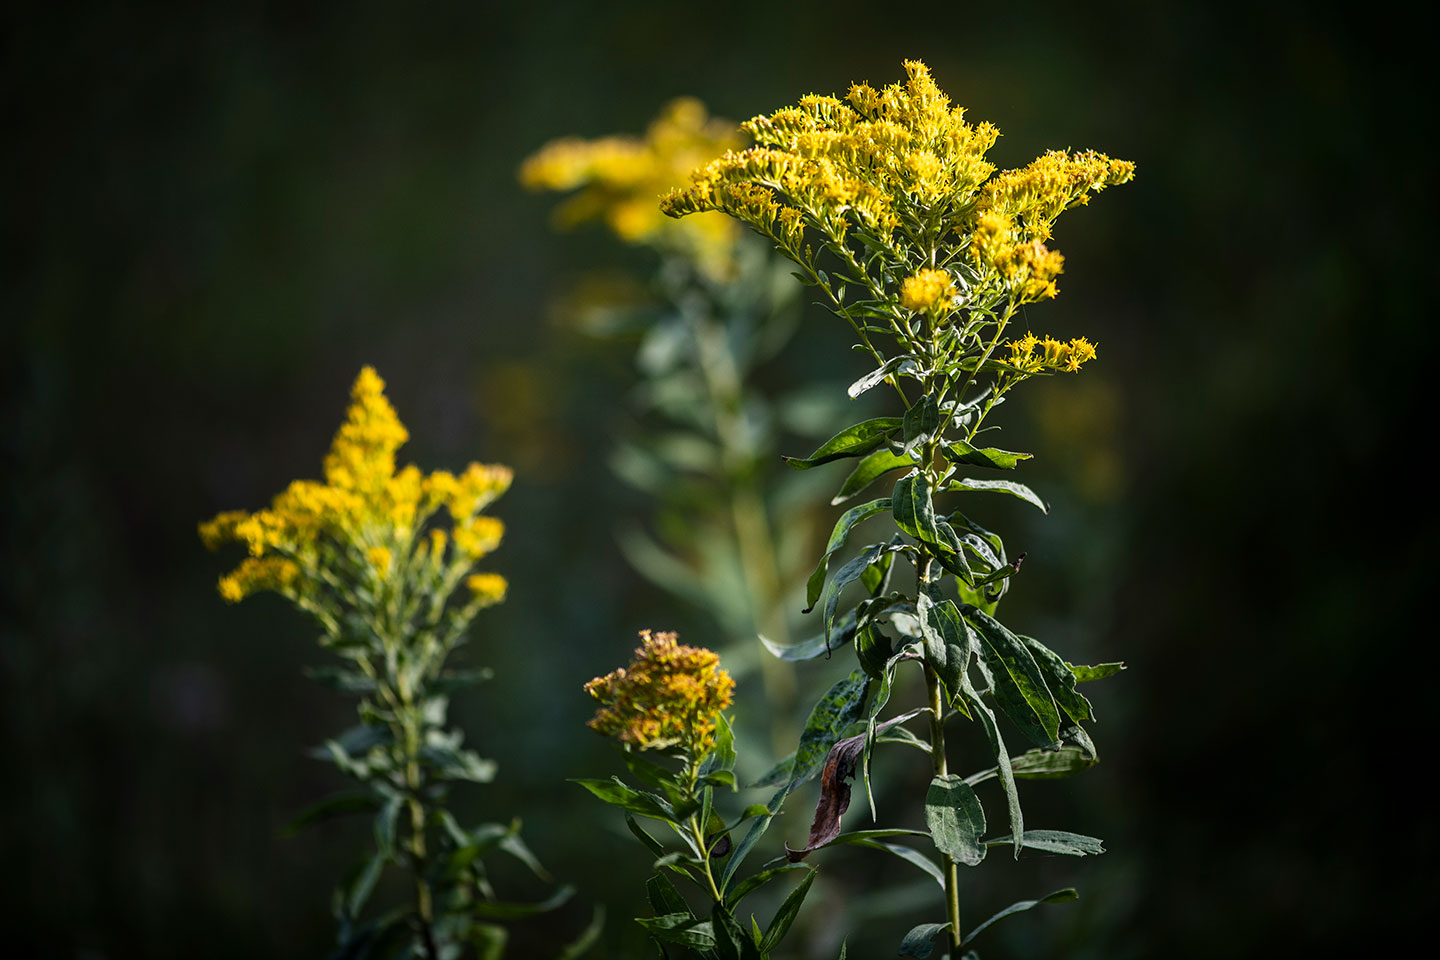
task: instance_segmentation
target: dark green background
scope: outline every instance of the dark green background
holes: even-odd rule
[[[1378,7],[1188,4],[664,4],[660,3],[20,5],[3,18],[5,241],[0,299],[0,506],[4,510],[0,637],[2,941],[33,957],[317,957],[330,941],[327,891],[363,828],[280,839],[279,826],[339,779],[300,750],[346,724],[351,706],[300,677],[300,666],[323,661],[302,621],[273,597],[226,608],[213,588],[228,560],[202,551],[193,524],[221,509],[258,506],[293,477],[314,475],[358,366],[376,363],[413,438],[405,453],[428,469],[487,459],[515,464],[519,480],[497,509],[511,530],[493,565],[513,581],[511,601],[481,619],[468,655],[503,677],[453,710],[502,776],[461,798],[470,819],[523,814],[532,847],[580,892],[573,907],[516,929],[514,957],[548,957],[598,900],[612,907],[605,957],[636,940],[626,916],[644,868],[605,810],[562,779],[614,771],[608,747],[581,726],[590,709],[578,685],[624,660],[638,626],[673,626],[706,643],[706,622],[630,574],[612,541],[617,521],[646,510],[603,466],[631,374],[628,346],[595,343],[557,319],[551,305],[583,269],[648,263],[597,230],[556,239],[546,225],[551,199],[523,195],[513,169],[551,136],[638,130],[666,97],[689,92],[737,119],[860,79],[892,82],[904,57],[924,58],[953,97],[1005,131],[995,157],[1016,166],[1048,146],[1092,147],[1138,162],[1138,178],[1060,223],[1064,295],[1031,313],[1036,330],[1099,340],[1101,362],[1006,409],[1015,447],[1042,453],[1031,476],[1056,506],[1048,520],[997,509],[1012,546],[1030,553],[1007,617],[1077,658],[1126,659],[1132,669],[1095,691],[1105,763],[1084,778],[1028,793],[1061,826],[1105,836],[1112,852],[1097,860],[988,865],[965,881],[974,904],[998,904],[1073,883],[1084,900],[1012,921],[985,956],[1322,956],[1384,949],[1433,897],[1434,799],[1416,780],[1432,763],[1434,510],[1417,466],[1435,437],[1426,388],[1436,366],[1428,218],[1434,175],[1410,25]],[[840,331],[817,314],[780,377],[846,379]],[[927,911],[898,908],[878,923],[877,957]],[[816,902],[812,930],[858,930],[860,916]],[[844,668],[840,659],[804,675],[813,686]]]

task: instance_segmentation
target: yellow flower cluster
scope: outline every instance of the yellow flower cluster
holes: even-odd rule
[[[938,317],[949,310],[957,291],[951,275],[947,271],[934,269],[922,269],[902,282],[900,294],[901,306],[916,312],[926,312]]]
[[[382,580],[414,554],[441,564],[445,559],[446,534],[436,529],[416,545],[417,533],[439,510],[446,509],[454,520],[455,562],[469,566],[499,545],[504,530],[500,520],[476,514],[510,487],[512,474],[508,467],[473,464],[458,477],[442,470],[425,477],[413,464],[396,472],[396,452],[409,435],[384,393],[384,382],[370,366],[361,371],[351,391],[352,403],[324,461],[325,482],[296,480],[263,511],[226,511],[198,527],[202,540],[212,550],[227,542],[243,542],[251,556],[219,582],[222,596],[233,603],[261,590],[274,590],[295,599],[325,584],[332,586],[365,571]],[[493,581],[474,591],[477,599],[497,596]]]
[[[742,146],[730,123],[709,117],[703,104],[694,98],[679,98],[668,103],[650,125],[644,137],[613,136],[590,140],[566,138],[551,142],[522,163],[519,174],[522,185],[534,190],[579,191],[556,210],[556,220],[564,228],[593,219],[602,219],[623,241],[681,250],[717,280],[730,274],[738,227],[729,217],[701,217],[680,225],[663,216],[656,205],[661,194],[681,183],[693,168],[719,153]]]
[[[707,649],[678,645],[676,633],[640,631],[641,643],[630,666],[589,682],[584,689],[603,704],[589,724],[595,730],[642,749],[677,748],[692,761],[708,754],[714,745],[718,714],[732,702],[734,683],[727,671],[719,668],[719,656]]]
[[[1089,340],[1083,337],[1064,342],[1048,337],[1041,339],[1028,332],[1023,338],[1007,342],[1005,346],[1009,351],[1008,364],[1026,373],[1034,373],[1043,371],[1062,372],[1077,372],[1084,363],[1097,357],[1096,348]]]
[[[805,227],[818,229],[827,243],[842,243],[851,227],[859,227],[903,261],[905,246],[935,247],[945,237],[971,250],[971,264],[981,271],[979,280],[991,275],[1023,302],[1054,296],[1062,259],[1044,247],[1056,217],[1065,210],[1087,202],[1090,194],[1132,179],[1135,165],[1091,152],[1050,151],[1022,169],[1000,172],[984,157],[1000,134],[991,123],[968,124],[920,61],[906,61],[907,80],[878,90],[864,84],[853,85],[845,99],[808,94],[795,105],[742,125],[756,142],[750,149],[728,152],[692,174],[690,186],[667,193],[660,207],[674,218],[715,209],[731,214],[777,242],[794,259],[810,259],[801,241]],[[954,251],[940,249],[944,263]]]

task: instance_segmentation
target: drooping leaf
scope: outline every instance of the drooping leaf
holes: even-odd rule
[[[977,608],[966,604],[960,613],[974,629],[988,650],[986,659],[992,664],[996,699],[1008,717],[1040,746],[1049,746],[1059,737],[1059,713],[1042,673],[1025,643],[996,620]]]
[[[955,464],[982,466],[1000,469],[1013,469],[1020,461],[1033,458],[1032,454],[1007,451],[995,448],[977,448],[964,441],[956,441],[942,446],[945,457]]]
[[[807,639],[786,645],[782,645],[775,643],[763,635],[757,635],[762,644],[773,655],[782,660],[793,662],[814,659],[827,654],[827,637],[823,632]],[[846,645],[854,638],[856,622],[855,611],[847,611],[835,622],[829,637],[828,652],[832,652]]]
[[[888,377],[894,374],[909,375],[913,376],[919,373],[921,369],[914,356],[900,355],[886,360],[881,366],[859,378],[847,388],[847,393],[853,400],[883,382]]]
[[[1021,901],[1011,905],[970,930],[962,941],[962,946],[970,944],[979,934],[996,922],[1016,913],[1027,911],[1041,904],[1058,903],[1072,901],[1078,899],[1078,892],[1072,888],[1066,888],[1055,892],[1037,900]]]
[[[871,544],[837,570],[826,585],[823,597],[823,613],[825,633],[827,641],[834,633],[835,615],[840,596],[845,587],[861,577],[865,570],[885,553],[906,548],[898,536],[889,543]]]
[[[379,800],[374,794],[366,791],[346,791],[325,798],[300,813],[281,829],[281,835],[287,837],[293,836],[306,827],[335,817],[359,813],[374,813],[379,806]]]
[[[1094,766],[1095,761],[1089,757],[1082,748],[1067,746],[1055,751],[1039,750],[1031,750],[1011,760],[1015,776],[1024,779],[1058,779],[1068,777]]]
[[[856,670],[835,683],[814,706],[801,735],[791,778],[791,788],[812,779],[826,762],[827,755],[846,727],[863,717],[865,695],[869,680],[862,671]]]
[[[952,480],[945,488],[951,491],[983,491],[1004,493],[1029,502],[1048,514],[1048,506],[1037,494],[1026,485],[1006,480],[981,480],[965,478],[958,480]]]
[[[578,960],[588,952],[598,941],[604,929],[606,913],[603,905],[596,904],[592,913],[592,918],[590,922],[575,939],[566,944],[555,960]]]
[[[1075,689],[1076,678],[1064,660],[1039,641],[1027,636],[1019,635],[1019,639],[1024,643],[1043,672],[1047,686],[1056,704],[1076,723],[1093,719],[1091,705],[1087,699]]]
[[[574,887],[566,885],[559,888],[549,897],[542,901],[534,903],[523,903],[477,900],[468,907],[476,916],[488,919],[513,919],[532,916],[551,911],[559,907],[569,900],[574,892]]]
[[[1063,831],[1043,830],[1026,830],[1021,837],[1020,847],[1073,856],[1099,855],[1105,852],[1102,839]],[[1013,837],[1008,835],[984,841],[987,846],[1013,843]]]
[[[1127,668],[1123,662],[1111,662],[1090,666],[1066,664],[1074,675],[1077,683],[1090,682],[1107,678],[1117,674]]]
[[[892,417],[881,417],[867,420],[844,429],[825,442],[808,457],[803,458],[783,457],[784,461],[793,469],[804,470],[839,459],[860,456],[878,447],[885,439],[887,435],[901,429],[901,419]]]
[[[633,835],[657,857],[664,855],[665,851],[663,846],[652,836],[639,825],[632,814],[627,811],[625,817],[627,827]]]
[[[886,448],[882,448],[871,453],[861,460],[844,482],[836,495],[831,501],[831,505],[837,505],[859,494],[886,473],[902,467],[908,469],[915,467],[916,463],[912,458],[895,453]]]
[[[830,560],[843,547],[850,532],[855,526],[871,517],[891,510],[891,499],[881,498],[847,510],[837,520],[830,536],[826,549],[807,583],[807,607],[803,612],[808,613],[817,602],[823,589]]]
[[[843,833],[841,838],[837,838],[837,842],[844,842],[851,845],[886,851],[910,863],[923,871],[935,881],[942,891],[945,889],[945,875],[937,864],[919,851],[899,844],[892,844],[879,840],[866,839],[844,840]]]
[[[719,881],[720,892],[723,894],[746,857],[768,829],[775,816],[780,812],[784,801],[792,788],[788,781],[771,797],[766,806],[770,813],[755,818],[746,834],[727,860]]]
[[[959,776],[947,775],[933,778],[927,792],[925,804],[926,822],[937,848],[955,861],[970,866],[978,865],[985,857],[985,848],[981,840],[986,825],[983,809],[972,787]]]
[[[725,894],[725,902],[732,908],[739,903],[746,897],[783,873],[798,870],[809,870],[814,869],[803,863],[786,863],[778,866],[766,869],[743,880]]]
[[[993,712],[973,687],[967,675],[962,678],[962,689],[980,722],[997,763],[996,772],[1000,779],[1007,803],[1007,812],[1012,831],[1017,837],[1023,830],[1023,816],[1011,760]],[[1017,842],[1014,846],[1014,857],[1018,859],[1021,848]]]
[[[917,958],[924,960],[932,955],[934,948],[933,940],[939,933],[950,931],[951,925],[948,921],[942,924],[931,923],[918,925],[910,930],[902,940],[898,950],[898,956]]]

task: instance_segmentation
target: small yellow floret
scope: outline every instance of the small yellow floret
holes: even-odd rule
[[[499,602],[504,599],[508,588],[508,581],[501,575],[490,573],[478,573],[470,576],[466,579],[466,585],[473,595],[475,600],[482,606],[489,606]]]

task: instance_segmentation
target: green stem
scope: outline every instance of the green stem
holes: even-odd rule
[[[402,672],[395,676],[401,713],[400,720],[403,747],[405,755],[405,779],[410,820],[410,834],[407,843],[411,868],[414,876],[416,909],[426,960],[438,960],[439,954],[434,937],[434,916],[433,895],[427,877],[428,857],[426,839],[426,813],[421,796],[423,783],[419,760],[420,746],[420,718],[414,703],[414,695]]]

